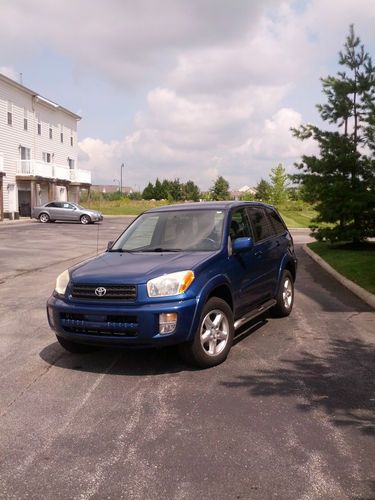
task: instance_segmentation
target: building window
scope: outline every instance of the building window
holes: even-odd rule
[[[63,140],[63,132],[61,132],[60,135],[60,139],[61,143],[65,142]]]
[[[68,158],[68,164],[70,169],[74,169],[74,159]]]
[[[27,118],[24,118],[24,130],[27,131],[28,129],[28,122]]]
[[[52,157],[51,153],[44,152],[42,153],[43,161],[43,162],[47,163],[51,163],[51,157]]]
[[[38,135],[41,135],[41,123],[38,123],[37,126],[37,131]]]
[[[49,131],[49,138],[52,139],[53,137],[52,129],[50,126]]]
[[[70,140],[70,145],[73,146],[73,138],[71,135]]]
[[[9,101],[8,103],[7,116],[7,123],[8,125],[12,125],[13,118],[12,115],[12,102]]]

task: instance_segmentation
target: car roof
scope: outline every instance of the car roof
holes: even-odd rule
[[[153,208],[146,211],[148,213],[170,211],[197,210],[207,209],[218,210],[223,210],[227,211],[233,208],[241,207],[246,206],[266,206],[272,208],[272,206],[259,202],[237,201],[210,201],[208,202],[196,202],[167,205],[162,206]]]

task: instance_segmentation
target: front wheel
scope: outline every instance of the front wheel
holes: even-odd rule
[[[76,343],[59,336],[56,336],[57,339],[61,346],[66,350],[72,353],[88,353],[97,350],[97,347],[95,346],[88,345]]]
[[[90,224],[91,222],[91,218],[87,215],[83,215],[80,217],[80,221],[81,223],[87,225],[85,224]]]
[[[232,345],[234,333],[233,316],[232,310],[224,300],[214,297],[208,300],[203,309],[199,325],[193,341],[180,346],[180,352],[183,358],[189,362],[199,367],[204,368],[212,367],[221,363],[226,359]]]
[[[46,213],[41,213],[39,216],[39,221],[43,223],[48,223],[50,220],[50,218],[48,214]]]
[[[276,317],[286,317],[291,313],[293,305],[294,299],[294,283],[293,278],[290,272],[284,269],[280,283],[279,289],[276,298],[277,303],[271,310],[272,315]]]

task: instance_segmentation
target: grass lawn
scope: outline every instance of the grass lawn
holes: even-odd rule
[[[120,200],[106,200],[102,199],[96,200],[86,200],[81,202],[84,207],[100,211],[105,215],[138,215],[148,209],[167,204],[167,202],[163,201],[133,200],[129,200],[127,197]]]
[[[290,210],[284,208],[280,208],[279,211],[283,218],[286,224],[290,228],[308,228],[310,224],[313,217],[316,216],[316,212],[310,208],[305,208],[301,210]]]
[[[372,293],[375,294],[375,243],[364,243],[355,249],[351,244],[333,245],[323,242],[314,242],[307,245],[337,271],[353,282]]]
[[[131,200],[124,198],[121,200],[114,200],[94,199],[82,201],[82,205],[88,208],[101,211],[105,215],[138,215],[147,209],[162,205],[169,204],[165,201]],[[316,215],[315,211],[310,208],[305,208],[302,210],[295,210],[281,207],[280,212],[285,222],[289,228],[306,228],[309,226],[311,219]]]

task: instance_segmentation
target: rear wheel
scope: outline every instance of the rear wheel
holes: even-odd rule
[[[85,214],[80,217],[80,221],[81,223],[87,225],[85,224],[90,224],[91,222],[91,218],[87,215]]]
[[[46,213],[41,213],[39,216],[39,221],[43,223],[48,223],[50,220],[50,218],[48,214]]]
[[[66,350],[72,353],[87,353],[92,352],[98,349],[96,346],[87,345],[83,344],[75,343],[57,335],[57,339],[61,346]]]
[[[284,317],[288,316],[291,312],[293,307],[294,297],[294,283],[293,278],[290,272],[286,270],[284,270],[276,298],[277,302],[275,306],[271,310],[273,316],[278,317]]]
[[[233,316],[232,310],[224,300],[214,297],[207,301],[204,307],[199,325],[193,341],[189,343],[183,344],[179,347],[181,355],[186,361],[202,368],[208,368],[222,363],[226,358],[232,345],[234,333]]]

